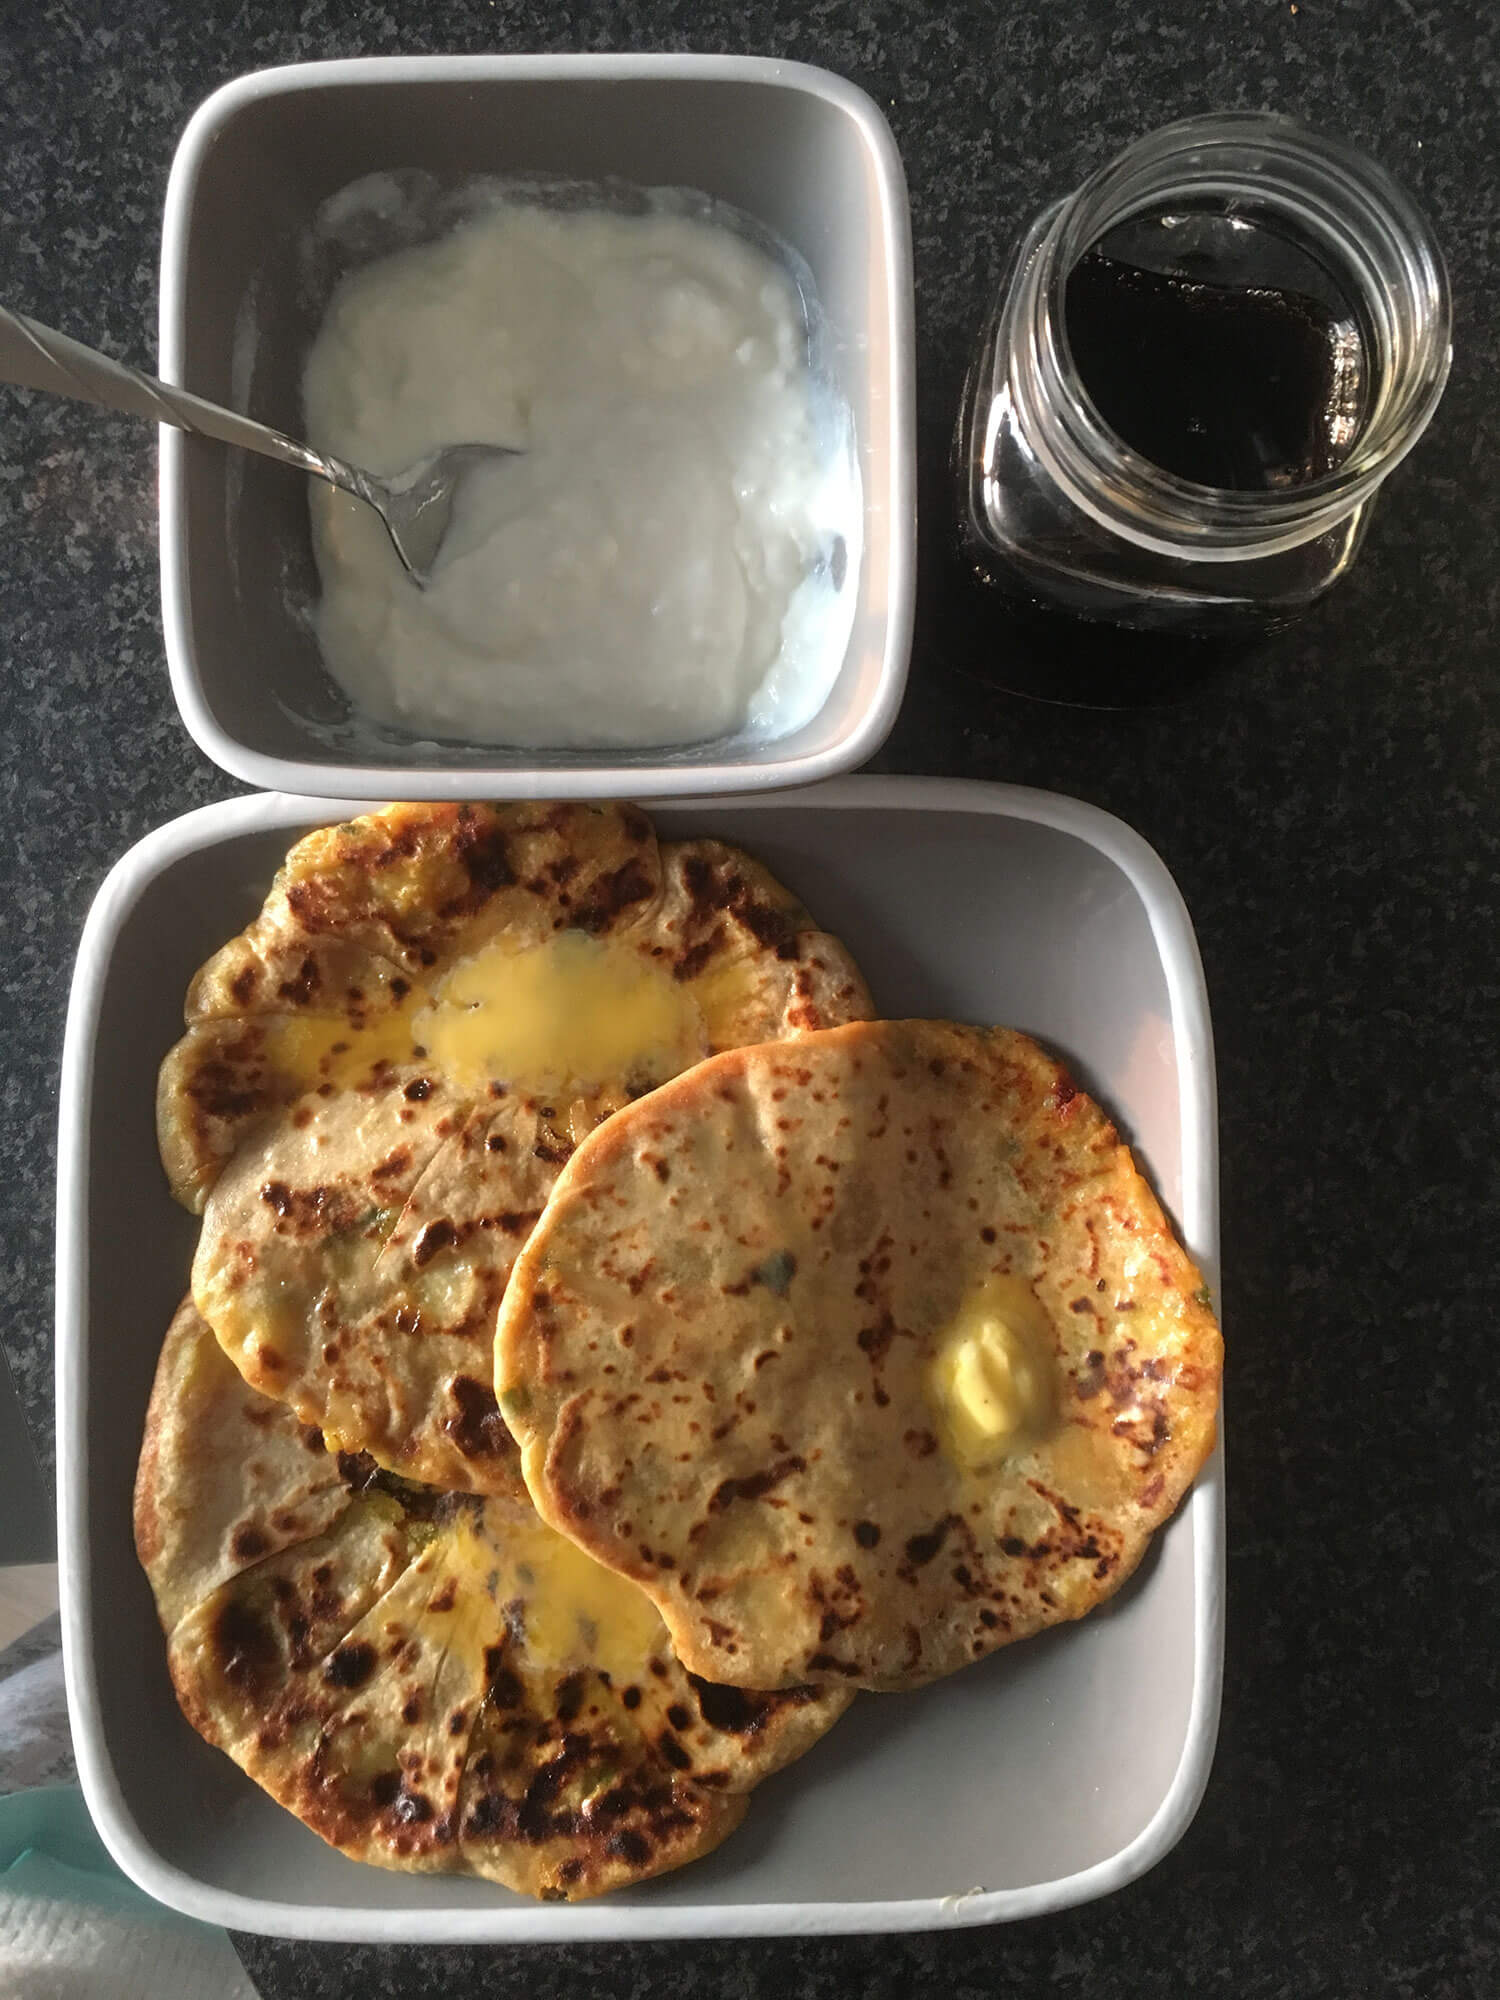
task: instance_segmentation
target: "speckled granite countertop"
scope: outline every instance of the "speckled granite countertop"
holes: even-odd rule
[[[350,1950],[240,1939],[266,2000],[451,1993],[876,1996],[1050,1992],[1110,1996],[1480,1996],[1500,1991],[1495,1781],[1498,1344],[1494,1304],[1497,943],[1500,354],[1500,55],[1482,7],[1233,0],[1116,9],[1099,0],[913,8],[893,1],[544,7],[531,0],[453,0],[428,29],[368,0],[168,0],[139,11],[69,0],[0,19],[0,297],[137,359],[153,356],[160,208],[172,147],[194,104],[233,73],[281,61],[354,53],[683,47],[787,54],[846,72],[888,108],[911,182],[917,277],[925,549],[910,695],[879,768],[1025,781],[1094,800],[1142,830],[1174,871],[1196,921],[1214,1009],[1221,1086],[1229,1434],[1230,1628],[1222,1738],[1206,1803],[1178,1850],[1149,1877],[1111,1901],[1002,1932],[842,1941],[503,1952]],[[1377,151],[1431,210],[1455,273],[1457,363],[1433,432],[1382,501],[1359,571],[1334,599],[1250,666],[1179,707],[1115,714],[1063,711],[997,692],[985,675],[997,635],[943,582],[944,458],[964,356],[1007,245],[1030,212],[1136,133],[1188,109],[1264,105],[1298,112]],[[4,1150],[17,1171],[3,1217],[2,1336],[45,1461],[51,1459],[51,1254],[54,1099],[68,972],[87,903],[110,861],[155,823],[235,788],[189,744],[167,692],[157,609],[154,440],[142,428],[0,393],[0,669],[6,681],[2,793],[11,846],[0,961],[5,1000]]]

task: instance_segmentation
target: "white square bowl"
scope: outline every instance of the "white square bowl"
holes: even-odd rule
[[[323,307],[299,262],[298,244],[327,196],[372,171],[421,168],[447,185],[472,175],[536,174],[698,189],[731,204],[787,242],[811,269],[826,319],[825,361],[851,408],[863,498],[863,540],[850,637],[838,678],[819,716],[778,741],[643,752],[542,752],[424,743],[358,720],[322,665],[305,613],[316,592],[304,476],[268,461],[167,429],[162,430],[160,539],[165,642],[174,693],[187,728],[207,756],[255,787],[365,797],[654,796],[801,785],[853,767],[879,747],[899,708],[909,659],[915,571],[914,356],[910,229],[904,175],[889,127],[869,96],[816,67],[737,56],[564,56],[365,59],[291,66],[242,77],[211,95],[189,123],[174,158],[165,207],[160,298],[160,367],[163,377],[300,436],[300,373]]]
[[[155,1068],[180,1030],[183,991],[200,960],[253,915],[286,848],[307,827],[346,815],[349,802],[260,796],[204,808],[153,833],[116,865],[89,915],[75,975],[63,1071],[59,1166],[58,1320],[59,1538],[67,1683],[80,1778],[99,1831],[124,1871],[175,1909],[236,1929],[375,1943],[551,1941],[919,1929],[1032,1916],[1117,1889],[1160,1859],[1187,1827],[1206,1783],[1216,1732],[1222,1655],[1223,1526],[1220,1452],[1118,1598],[1083,1621],[1026,1641],[915,1695],[864,1696],[813,1753],[763,1786],[744,1825],[719,1851],[679,1873],[588,1905],[536,1904],[480,1881],[386,1873],[339,1856],[194,1735],[174,1704],[152,1598],[131,1546],[131,1492],[147,1397],[164,1329],[185,1287],[197,1223],[170,1201],[155,1153]],[[855,777],[781,800],[741,796],[656,809],[664,833],[722,835],[759,855],[857,955],[883,1012],[1011,1023],[1047,1041],[1114,1113],[1212,1284],[1217,1276],[1217,1158],[1212,1046],[1200,965],[1186,911],[1163,865],[1136,835],[1096,809],[1035,791],[937,780]]]

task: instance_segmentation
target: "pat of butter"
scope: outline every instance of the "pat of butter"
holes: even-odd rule
[[[1047,1320],[1030,1286],[1015,1278],[993,1277],[966,1300],[942,1340],[929,1372],[929,1393],[940,1414],[945,1447],[960,1466],[978,1466],[1002,1456],[1020,1440],[1034,1436],[1046,1426],[1053,1404],[1052,1344]]]
[[[453,969],[435,991],[432,1003],[412,1019],[412,1034],[444,1072],[462,1085],[495,1080],[541,1086],[566,1083],[601,1085],[649,1061],[675,1070],[689,1066],[705,1052],[702,1014],[689,993],[667,972],[630,946],[567,929],[541,944],[517,951],[499,939]]]

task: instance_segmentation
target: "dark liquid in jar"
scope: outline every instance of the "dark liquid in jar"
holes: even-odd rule
[[[1129,447],[1167,472],[1219,490],[1268,491],[1302,485],[1337,470],[1358,438],[1369,400],[1369,337],[1345,291],[1312,249],[1287,233],[1285,222],[1222,207],[1180,210],[1131,219],[1091,247],[1067,276],[1064,325],[1077,375],[1102,419]]]

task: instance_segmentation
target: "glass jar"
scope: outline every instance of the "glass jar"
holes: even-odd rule
[[[1382,168],[1352,149],[1278,115],[1234,113],[1190,118],[1141,139],[1038,218],[1016,250],[965,389],[956,442],[961,547],[980,575],[1023,602],[1129,627],[1189,634],[1241,634],[1303,610],[1345,574],[1357,554],[1377,489],[1430,422],[1448,376],[1452,311],[1444,262],[1422,214]],[[1153,283],[1178,282],[1208,271],[1217,298],[1233,297],[1233,288],[1279,283],[1277,260],[1348,305],[1356,331],[1363,403],[1340,458],[1314,476],[1246,490],[1202,483],[1156,464],[1106,423],[1077,370],[1065,312],[1067,281],[1088,252],[1136,233],[1156,244]],[[1180,237],[1188,250],[1182,259],[1158,251]]]

